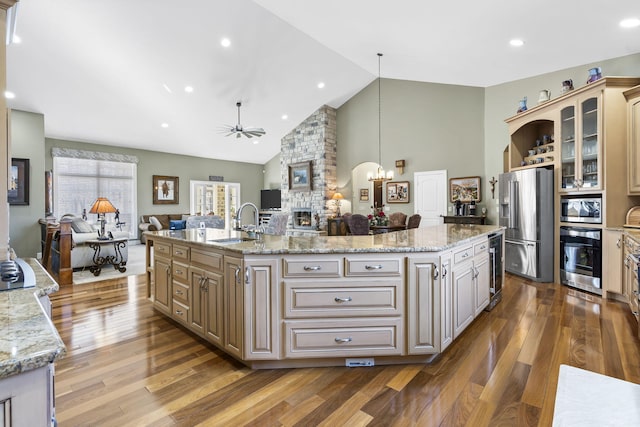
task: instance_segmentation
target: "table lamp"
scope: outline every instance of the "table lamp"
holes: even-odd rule
[[[341,201],[344,198],[342,194],[338,192],[335,192],[331,199],[336,201],[337,213],[337,217],[340,217],[341,215],[340,209]]]
[[[98,215],[98,220],[101,224],[100,233],[99,239],[109,239],[105,235],[105,213],[115,213],[117,210],[108,199],[103,197],[99,197],[94,203],[89,212],[89,213],[93,213]]]

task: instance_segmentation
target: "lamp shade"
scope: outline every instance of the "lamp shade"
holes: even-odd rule
[[[341,193],[337,192],[333,194],[332,199],[335,200],[340,200],[344,199],[343,195]]]
[[[115,213],[116,209],[108,199],[103,197],[99,197],[94,203],[89,212],[96,214]]]

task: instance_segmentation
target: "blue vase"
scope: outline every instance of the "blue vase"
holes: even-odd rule
[[[519,107],[517,111],[517,113],[523,112],[527,110],[527,98],[526,96],[521,100],[519,102]]]

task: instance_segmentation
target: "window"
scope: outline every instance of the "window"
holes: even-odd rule
[[[106,197],[120,212],[119,220],[126,225],[121,229],[129,231],[129,238],[136,238],[137,198],[137,157],[67,149],[53,148],[54,200],[54,215],[60,217],[65,214],[73,214],[81,217],[85,209],[89,223],[97,223],[97,215],[88,213],[97,197]],[[116,230],[115,214],[106,214],[107,230]]]

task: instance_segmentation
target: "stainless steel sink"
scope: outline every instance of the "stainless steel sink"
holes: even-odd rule
[[[233,244],[240,243],[251,240],[252,239],[242,238],[232,237],[230,238],[226,238],[216,239],[206,240],[209,242],[220,244]]]

